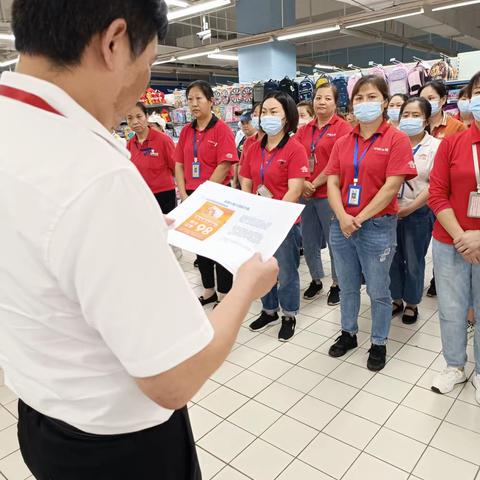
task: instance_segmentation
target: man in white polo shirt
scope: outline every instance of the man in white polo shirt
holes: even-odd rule
[[[233,290],[207,319],[166,242],[167,226],[152,195],[123,148],[109,133],[142,94],[148,82],[158,39],[164,36],[167,24],[164,0],[14,0],[12,10],[12,24],[20,57],[17,73],[3,73],[0,84],[0,129],[3,133],[0,156],[0,358],[9,386],[19,395],[19,440],[24,459],[37,480],[192,480],[201,478],[185,405],[227,357],[252,300],[266,293],[277,279],[276,261],[263,263],[257,256],[241,268]],[[28,129],[22,119],[30,118]]]

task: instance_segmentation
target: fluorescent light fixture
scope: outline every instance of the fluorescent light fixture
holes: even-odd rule
[[[189,3],[183,0],[166,0],[167,5],[172,6],[174,6],[184,8],[189,7],[190,5]]]
[[[12,34],[10,34],[0,33],[0,40],[9,40],[13,41],[15,40],[15,36]]]
[[[180,56],[177,57],[177,60],[185,60],[199,57],[206,56],[210,56],[208,55],[219,53],[220,50],[218,48],[214,50],[197,53],[184,55]]]
[[[329,65],[325,65],[317,64],[314,68],[326,70],[338,70],[338,67]]]
[[[466,1],[458,3],[436,7],[432,8],[432,11],[439,11],[460,7],[467,6],[480,3],[480,0],[472,0],[470,1]]]
[[[0,62],[0,67],[5,67],[13,65],[19,62],[19,57],[16,58],[11,60],[3,61],[5,62]]]
[[[238,61],[238,56],[234,54],[222,53],[216,53],[208,55],[208,58],[214,59],[221,60]]]
[[[413,12],[384,18],[371,20],[354,24],[345,26],[345,28],[350,29],[377,23],[381,23],[387,21],[399,19],[413,16],[420,15],[424,13],[424,9],[422,7],[420,10]]]
[[[279,36],[277,39],[281,41],[309,36],[317,35],[319,34],[331,32],[340,30],[340,25],[334,25],[336,26],[321,28],[319,29],[303,31],[284,35]]]
[[[153,66],[159,65],[161,64],[172,63],[176,61],[176,58],[174,57],[169,58],[171,59],[161,61],[157,61],[153,63]]]
[[[176,11],[168,13],[168,20],[172,21],[188,17],[204,12],[225,6],[231,5],[231,0],[211,0],[196,5],[190,6],[181,10]]]

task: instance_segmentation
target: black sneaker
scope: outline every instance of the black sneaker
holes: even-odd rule
[[[386,361],[386,346],[382,345],[376,345],[372,344],[369,353],[369,357],[367,363],[367,368],[371,371],[379,371],[383,369],[385,365]]]
[[[339,304],[340,302],[340,289],[338,285],[335,285],[330,288],[327,299],[327,304],[330,306],[334,306]]]
[[[271,326],[278,325],[280,322],[278,314],[270,315],[263,311],[262,310],[260,317],[253,322],[249,325],[250,330],[255,332],[262,331]]]
[[[330,356],[335,358],[340,357],[346,354],[350,350],[358,346],[356,334],[352,335],[348,332],[342,331],[341,336],[337,338],[334,344],[330,348],[328,352]]]
[[[318,284],[316,281],[312,280],[309,287],[307,289],[304,293],[304,299],[310,300],[315,298],[319,295],[323,288],[323,285],[321,281]]]
[[[292,338],[294,334],[296,325],[296,321],[295,317],[282,317],[282,325],[279,332],[278,336],[278,340],[282,342],[285,342]]]
[[[201,295],[198,299],[203,307],[209,304],[218,302],[218,297],[217,293],[214,293],[214,295],[206,299],[202,296]]]
[[[435,278],[433,277],[430,283],[430,287],[428,288],[427,293],[426,293],[428,297],[437,297],[436,286]]]

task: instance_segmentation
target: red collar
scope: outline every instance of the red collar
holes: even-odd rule
[[[474,119],[470,127],[470,133],[472,141],[472,143],[479,143],[480,141],[480,131],[476,123]]]
[[[339,121],[339,118],[337,114],[334,114],[331,118],[325,125],[333,125]],[[318,120],[315,118],[310,122],[306,125],[313,127],[318,128]]]
[[[378,134],[383,136],[391,127],[391,126],[385,119],[374,134]],[[359,136],[360,136],[360,125],[357,125],[353,130],[353,134]]]

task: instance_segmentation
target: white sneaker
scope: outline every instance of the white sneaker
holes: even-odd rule
[[[480,374],[474,374],[472,377],[472,383],[476,390],[475,396],[477,403],[479,403],[480,405]]]
[[[446,367],[443,372],[437,375],[433,382],[431,390],[437,393],[442,394],[448,393],[452,391],[456,385],[461,383],[465,383],[467,380],[464,370],[454,367]]]

